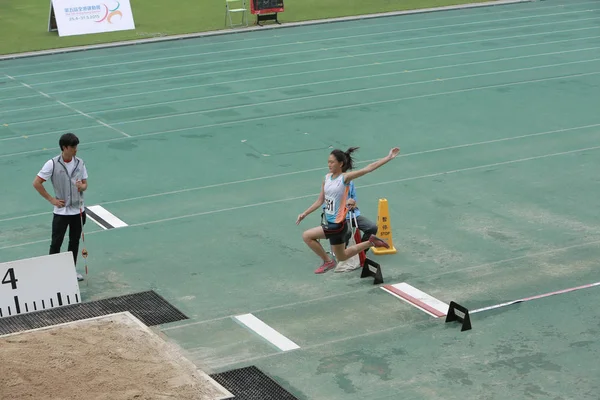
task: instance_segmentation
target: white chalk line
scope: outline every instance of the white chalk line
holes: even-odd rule
[[[92,111],[92,113],[98,113],[113,112],[119,110],[124,110],[135,109],[154,106],[209,99],[223,97],[263,92],[275,90],[286,89],[309,86],[349,81],[361,79],[368,79],[377,77],[397,75],[407,73],[406,71],[368,75],[364,75],[356,77],[338,79],[283,86],[260,89],[223,94],[170,101],[148,104],[117,109],[102,110]],[[584,51],[600,49],[600,45],[596,47],[538,54],[513,57],[508,57],[499,59],[478,61],[460,64],[447,65],[434,67],[415,69],[409,70],[410,73],[450,68],[454,68],[459,66],[463,66],[492,63],[510,60],[539,57],[542,56],[563,54]],[[447,79],[457,79],[454,76]],[[406,61],[412,61],[417,59],[403,60]],[[376,65],[381,65],[381,62]]]
[[[570,23],[578,23],[583,21],[600,19],[600,17],[591,17],[574,20],[550,22],[539,24],[532,24],[519,26],[496,28],[474,31],[445,34],[427,36],[415,38],[407,38],[387,40],[383,40],[376,43],[362,43],[340,46],[335,46],[331,48],[305,50],[285,53],[271,54],[233,59],[218,60],[169,66],[157,68],[141,69],[137,71],[130,71],[101,75],[94,75],[94,79],[109,77],[113,79],[117,76],[136,74],[143,74],[156,71],[164,71],[174,69],[191,67],[196,68],[216,64],[226,64],[245,63],[251,60],[284,56],[288,55],[293,56],[309,53],[314,53],[327,51],[386,44],[427,39],[445,38],[451,36],[467,35],[475,33],[482,33],[496,31],[509,30],[521,28],[528,28],[536,26],[556,25]],[[209,71],[204,74],[214,75],[218,73],[229,72],[237,72],[255,69],[263,70],[267,68],[272,68],[278,64],[269,64],[230,70]],[[70,83],[79,80],[84,80],[89,81],[89,77],[80,77],[63,80],[55,80],[47,82],[35,83],[36,88],[48,84],[53,85],[64,83]],[[304,60],[285,64],[290,65],[307,63],[309,61]],[[321,62],[322,58],[314,61]],[[119,86],[117,85],[106,85],[109,86]],[[351,55],[345,57],[355,57]],[[65,93],[65,91],[55,93]]]
[[[305,41],[293,43],[284,43],[261,46],[256,50],[264,51],[270,48],[285,47],[357,38],[361,39],[366,37],[405,33],[425,30],[449,28],[479,24],[492,24],[496,22],[514,21],[541,17],[538,15],[501,19],[497,20],[423,27],[362,34]],[[204,53],[198,53],[138,60],[105,64],[97,64],[81,67],[14,75],[18,78],[52,74],[58,74],[91,69],[101,69],[112,68],[124,65],[139,64],[149,64],[156,61],[174,60],[183,58],[213,56],[228,53],[239,53],[240,49],[228,49]],[[339,49],[386,43],[392,43],[400,41],[415,40],[468,34],[473,33],[522,28],[528,28],[534,26],[554,25],[564,23],[578,22],[588,20],[584,18],[575,20],[561,21],[555,21],[548,23],[521,25],[523,26],[494,28],[477,31],[472,31],[403,39],[395,39],[391,41],[379,41],[375,43],[360,43],[344,46],[335,46],[335,49]],[[95,78],[112,77],[121,75],[143,73],[152,71],[184,67],[253,60],[274,57],[270,52],[266,51],[267,54],[230,60],[216,60],[204,63],[185,64],[180,66],[175,66],[147,69],[95,76]],[[277,53],[276,56],[294,55],[322,51],[319,49],[306,50]],[[544,15],[542,17],[587,13],[587,9],[567,12]],[[59,80],[53,81],[53,83],[69,82],[89,79],[89,77],[80,77],[63,81]],[[45,83],[39,83],[35,86],[43,85]],[[588,19],[598,19],[596,16]]]
[[[363,188],[385,185],[435,177],[488,168],[547,158],[575,153],[600,149],[600,145],[591,147],[548,154],[547,155],[535,156],[513,160],[482,165],[429,174],[370,184],[359,186]],[[207,211],[150,221],[134,224],[130,224],[129,227],[145,226],[155,224],[185,219],[189,219],[195,217],[239,210],[292,201],[318,196],[318,192],[306,195],[262,202]],[[46,242],[48,240],[43,240],[22,244],[0,247],[0,250],[15,247],[38,243]],[[90,235],[101,231],[89,232]]]
[[[342,56],[282,63],[269,65],[265,67],[258,66],[216,71],[173,76],[129,82],[67,90],[50,92],[52,95],[84,91],[93,91],[106,88],[150,83],[168,80],[174,80],[207,75],[214,76],[219,74],[269,68],[282,67],[308,63],[313,64],[327,61],[345,59],[350,59],[359,57],[393,53],[416,50],[453,46],[465,44],[520,38],[528,38],[536,36],[578,31],[597,29],[596,27],[585,27],[566,30],[552,31],[486,39],[481,39],[450,43],[416,47],[417,48],[404,48],[366,53],[354,54]],[[246,81],[304,74],[306,71],[289,74],[277,75],[270,75],[267,77],[249,78],[240,81]],[[308,71],[308,73],[324,71],[328,71],[339,70],[354,67],[352,66],[347,66],[330,69],[325,69],[314,71]],[[22,96],[9,99],[0,99],[0,102],[14,100],[30,98],[36,96]],[[493,51],[497,49],[481,50],[482,51]],[[181,88],[167,90],[180,90]],[[125,97],[129,95],[123,95],[119,97]],[[221,83],[215,83],[214,85],[223,84]],[[205,86],[210,86],[214,84],[208,84]]]
[[[546,65],[513,69],[452,77],[431,79],[423,81],[410,82],[390,85],[376,86],[364,88],[333,92],[307,96],[294,97],[241,105],[207,109],[180,113],[169,114],[160,116],[127,120],[113,123],[113,125],[119,126],[166,119],[186,117],[201,114],[208,114],[218,112],[236,110],[244,108],[258,107],[264,105],[288,103],[327,97],[340,96],[344,96],[350,94],[386,90],[394,88],[427,84],[473,78],[477,77],[498,75],[526,71],[570,65],[589,63],[600,61],[600,57],[587,60],[582,60]],[[358,105],[353,104],[345,106],[339,106],[331,108],[322,108],[318,111],[323,111],[335,109],[341,109],[349,107],[357,107]],[[431,96],[431,94],[402,98],[405,100]],[[376,102],[374,103],[365,103],[359,104],[363,106],[382,103]],[[394,99],[392,100],[385,100],[381,102],[402,101],[399,99]],[[536,82],[540,80],[531,80],[518,83],[531,82]],[[432,94],[434,96],[440,95],[444,92]],[[589,73],[597,75],[600,71]],[[557,79],[555,76],[548,79]],[[579,74],[570,76],[581,76]],[[311,110],[307,112],[313,112],[316,110]],[[465,89],[467,92],[471,89]]]
[[[137,51],[133,51],[130,49],[125,53],[119,54],[118,57],[129,56],[136,56],[147,53],[160,53],[173,50],[187,50],[201,47],[214,46],[222,46],[235,43],[246,45],[248,42],[257,41],[265,42],[265,37],[253,38],[247,38],[243,37],[245,32],[238,32],[235,40],[231,40],[209,43],[194,44],[186,46],[170,46],[165,48]],[[392,25],[406,25],[414,23],[420,23],[425,21],[409,21],[403,20],[399,23],[398,21],[386,23],[365,25],[361,26],[344,26],[339,28],[320,30],[309,32],[278,34],[277,33],[266,38],[284,38],[300,36],[305,37],[312,34],[321,35],[325,33],[350,30],[354,31]],[[482,17],[486,16],[516,13],[523,14],[527,11],[536,11],[557,8],[567,9],[567,6],[582,6],[588,4],[598,4],[594,1],[566,5],[544,6],[539,6],[537,9],[493,11],[493,14],[490,13],[464,14],[437,18],[427,17],[426,22],[464,18]],[[73,59],[46,62],[44,65],[63,64],[82,61],[84,62],[106,58],[114,58],[114,55],[106,55],[104,56],[80,57]],[[531,18],[541,17],[549,14],[534,14]],[[248,36],[253,34],[253,32],[247,32]],[[493,20],[485,20],[484,22],[495,21]],[[240,41],[239,37],[243,38]],[[20,65],[18,67],[25,67]]]
[[[48,212],[40,212],[42,213],[37,213],[24,215],[15,217],[0,219],[0,222],[4,222],[22,219],[27,218],[35,217],[40,216],[45,216],[51,214]]]
[[[500,58],[491,60],[483,60],[464,63],[390,72],[386,73],[367,75],[297,84],[221,94],[162,102],[110,109],[88,111],[89,115],[94,115],[156,106],[196,101],[231,96],[235,96],[301,87],[357,80],[364,80],[378,77],[399,75],[418,72],[447,69],[466,66],[485,64],[514,60],[589,51],[600,49],[600,46],[593,47],[526,55],[521,56]],[[191,113],[198,113],[228,110],[256,105],[270,104],[275,102],[290,101],[297,99],[305,99],[317,96],[326,96],[351,93],[355,91],[351,90],[309,96],[242,105],[213,109],[198,110]],[[521,71],[522,69],[497,71],[487,73],[404,83],[398,85],[402,86],[429,83],[440,80],[452,80],[468,78],[478,76],[500,74],[510,72]],[[28,124],[34,122],[73,117],[78,115],[68,115],[18,121],[5,121],[10,125]],[[381,88],[385,89],[399,86],[397,85],[387,85],[376,87],[356,90],[376,90]],[[565,64],[550,64],[528,68],[544,68],[563,65]],[[0,141],[22,139],[23,135],[0,139]],[[178,115],[186,115],[190,113],[182,113],[152,118],[161,118]],[[145,120],[144,119],[119,122],[114,125]],[[574,61],[571,63],[579,63],[598,60],[597,59]]]
[[[123,199],[108,201],[101,203],[103,205],[120,203],[184,193],[228,186],[278,178],[324,170],[322,167],[308,169],[271,175],[228,182],[224,182],[208,185],[157,193]],[[516,140],[559,133],[565,133],[578,130],[600,127],[600,123],[594,124],[534,133],[502,138],[456,145],[408,153],[399,155],[398,158],[408,157],[457,149]],[[0,219],[0,222],[10,221],[44,215],[49,213],[36,213],[10,218]],[[369,163],[378,159],[363,160],[356,163],[358,165]]]
[[[592,147],[584,148],[538,156],[529,157],[520,159],[494,163],[483,165],[452,170],[413,177],[404,178],[382,182],[359,186],[363,188],[385,185],[434,177],[453,174],[487,168],[524,162],[529,161],[564,155],[587,151],[598,150],[600,146],[594,146]],[[250,208],[284,202],[293,201],[310,197],[316,197],[318,193],[282,199],[263,202],[240,206],[235,206],[222,209],[189,214],[187,215],[167,218],[135,224],[129,226],[144,226],[159,223],[168,222],[176,220],[192,218],[197,216],[208,215],[237,210]]]
[[[222,82],[201,84],[135,93],[130,93],[121,95],[93,98],[76,101],[70,101],[70,104],[77,104],[89,102],[96,102],[134,96],[147,96],[148,94],[161,93],[203,87],[226,85],[237,83],[269,79],[310,74],[313,78],[316,73],[359,68],[378,66],[403,62],[415,61],[470,54],[493,52],[501,50],[539,46],[561,43],[600,38],[600,36],[589,36],[585,37],[511,46],[454,53],[437,54],[432,56],[419,57],[363,64],[353,65],[309,71],[266,76],[254,78],[247,78]],[[56,103],[50,104],[16,109],[0,110],[0,114],[7,113],[12,113],[56,106]],[[238,92],[195,98],[200,99],[228,96],[238,94],[257,92],[255,91],[248,91],[244,92]],[[258,89],[257,91],[262,91],[316,84],[312,82],[311,83],[296,85],[275,87],[271,87],[266,89]],[[137,107],[151,106],[164,103],[153,103],[143,105],[125,108],[126,109]],[[17,137],[0,139],[0,140],[10,140],[23,138],[19,136]],[[328,81],[322,81],[318,83],[328,83],[337,81],[339,80],[332,80]],[[41,133],[39,134],[29,135],[29,137],[49,134],[47,133]],[[98,110],[90,113],[112,111],[110,110]],[[497,60],[490,60],[480,63],[493,62]],[[535,57],[540,55],[530,55],[524,57]],[[192,99],[185,99],[173,101],[187,101]],[[574,50],[569,50],[570,52],[579,51],[579,49]],[[370,75],[369,77],[381,76],[379,75]],[[410,72],[421,71],[418,69]],[[348,79],[358,79],[356,78],[345,78]],[[546,55],[550,53],[541,53]]]
[[[101,75],[94,75],[94,79],[106,77],[114,78],[116,76],[135,74],[143,74],[148,72],[169,70],[177,68],[196,67],[222,63],[234,63],[252,60],[259,58],[279,57],[287,55],[295,55],[313,52],[329,51],[330,49],[315,49],[291,52],[248,57],[235,59],[227,59],[204,62],[170,66],[158,68],[143,69],[135,71],[131,71]],[[581,19],[565,21],[526,25],[511,27],[494,28],[482,30],[420,37],[416,38],[407,38],[382,41],[377,42],[376,45],[386,44],[425,39],[462,35],[520,28],[528,28],[534,26],[557,25],[557,24],[581,22],[582,21],[600,19],[600,17],[590,17]],[[89,80],[89,77],[81,77],[62,80],[56,80],[45,82],[35,83],[36,88],[44,85],[71,82],[79,80]],[[335,50],[375,45],[372,43],[360,43],[342,46],[335,46],[331,49]],[[256,66],[233,70],[228,71],[240,71],[252,69],[258,69],[270,68],[274,66],[274,63],[266,66]],[[305,63],[308,61],[300,61],[302,62],[289,63],[287,64]],[[217,71],[212,71],[205,74],[215,74]],[[20,76],[32,76],[30,74]],[[45,74],[44,71],[38,74]],[[55,92],[59,94],[65,92]],[[67,72],[70,70],[63,70]],[[222,71],[217,72],[222,73]]]
[[[505,165],[569,154],[600,149],[600,146],[578,149],[538,156],[529,157],[520,159],[476,166],[412,177],[410,177],[360,186],[360,188],[364,188],[391,184],[452,174]],[[207,215],[211,215],[226,212],[239,210],[292,201],[318,196],[318,192],[306,195],[262,202],[207,211],[150,221],[134,224],[130,224],[129,227],[133,227],[144,226]],[[40,240],[31,242],[0,247],[0,250],[34,244],[47,242],[49,240]],[[94,234],[100,232],[109,232],[107,231],[99,230],[88,233],[88,235]]]
[[[4,75],[8,78],[14,81],[19,83],[23,86],[36,92],[40,95],[52,100],[65,107],[75,112],[80,115],[92,120],[99,124],[119,133],[125,137],[129,138],[131,136],[120,130],[112,126],[107,124],[100,120],[72,107],[69,105],[57,99],[53,98],[49,95],[36,89],[24,82],[20,81],[9,75]],[[65,116],[61,116],[60,118],[65,118]]]
[[[505,263],[517,261],[525,259],[532,255],[524,255],[497,261],[490,262],[482,264],[475,266],[467,267],[452,271],[448,271],[437,273],[431,274],[426,278],[435,278],[446,275],[450,275],[457,272],[464,272]],[[597,241],[592,241],[563,247],[558,250],[562,251],[591,245],[600,244],[600,240],[595,240]],[[556,249],[551,249],[545,251],[537,252],[532,256],[541,256],[551,254],[557,251]]]
[[[378,104],[384,104],[408,100],[433,97],[474,91],[500,87],[523,85],[524,84],[535,83],[553,80],[580,77],[600,74],[600,71],[594,72],[569,75],[510,83],[506,84],[491,85],[465,89],[414,96],[403,98],[377,101],[325,108],[296,112],[279,114],[270,116],[258,117],[241,120],[182,128],[136,135],[129,138],[125,138],[121,137],[89,142],[80,145],[87,145],[110,142],[119,140],[153,136],[168,133],[182,132],[192,130],[197,130],[221,126],[233,125],[248,122],[280,118],[299,115],[303,115],[327,111],[338,110],[360,107]],[[46,149],[40,149],[0,155],[0,158],[3,158],[47,151]],[[95,126],[77,128],[79,130],[95,128]]]

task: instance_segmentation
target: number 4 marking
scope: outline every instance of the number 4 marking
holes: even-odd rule
[[[12,288],[13,289],[17,289],[17,287],[16,282],[19,281],[15,278],[14,269],[15,268],[9,268],[6,273],[2,281],[2,284],[6,284],[10,283]]]

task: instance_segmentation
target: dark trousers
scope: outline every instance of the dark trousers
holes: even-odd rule
[[[377,224],[364,217],[361,215],[355,218],[358,225],[358,229],[363,232],[362,239],[361,237],[361,242],[367,241],[371,235],[375,235],[378,230]],[[354,219],[352,219],[352,226],[356,228],[356,224],[354,223]],[[349,243],[349,237],[346,243],[347,247]]]
[[[69,229],[69,236],[68,251],[72,251],[73,256],[76,265],[79,248],[79,242],[83,228],[81,218],[79,214],[73,215],[60,215],[54,214],[52,224],[52,235],[49,255],[59,253],[68,227]],[[83,225],[85,225],[86,219],[86,215],[84,211],[82,215],[83,221]]]
[[[366,218],[361,215],[355,218],[358,224],[358,228],[354,222],[354,219],[352,219],[352,226],[362,232],[363,234],[362,238],[360,239],[361,243],[367,241],[371,236],[377,234],[377,224]],[[350,242],[350,236],[346,240],[346,248]],[[366,249],[365,253],[370,250]]]

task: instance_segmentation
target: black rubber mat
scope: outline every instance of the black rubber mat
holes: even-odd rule
[[[212,378],[228,390],[235,396],[235,400],[299,400],[291,394],[264,373],[254,366],[251,366],[211,375]]]
[[[18,315],[0,318],[0,335],[12,333],[90,318],[121,312],[128,311],[146,325],[151,326],[187,319],[189,318],[170,304],[164,298],[153,291],[147,291],[105,299],[63,306],[55,308]]]

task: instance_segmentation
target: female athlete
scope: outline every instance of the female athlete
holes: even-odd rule
[[[304,212],[298,216],[296,224],[298,224],[310,214],[324,205],[325,222],[320,226],[306,230],[303,234],[303,240],[324,262],[314,273],[321,274],[335,267],[335,261],[331,259],[317,239],[328,239],[334,254],[338,261],[344,261],[371,247],[381,247],[390,248],[387,243],[374,235],[370,236],[368,240],[347,248],[345,246],[347,237],[350,233],[346,220],[349,185],[351,181],[377,169],[396,157],[400,153],[400,148],[392,148],[387,156],[359,170],[351,171],[353,167],[352,153],[359,148],[349,148],[346,152],[336,149],[331,152],[328,160],[329,172],[325,177],[318,199]]]

